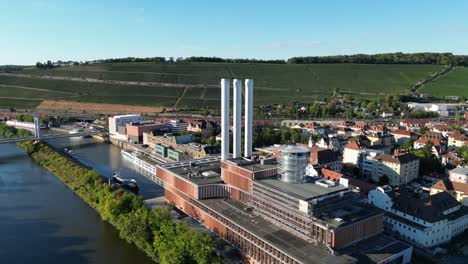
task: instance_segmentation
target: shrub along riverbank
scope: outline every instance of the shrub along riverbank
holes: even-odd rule
[[[1,123],[0,124],[0,137],[3,137],[8,139],[16,137],[20,138],[27,137],[33,135],[28,130],[22,129],[18,129],[14,127],[10,126],[5,125],[7,124]]]
[[[96,172],[81,165],[62,155],[49,146],[43,143],[35,143],[30,141],[18,144],[26,150],[33,160],[55,175],[101,215],[102,219],[109,222],[119,230],[120,237],[133,244],[143,251],[156,262],[165,263],[220,263],[224,262],[215,255],[215,247],[211,238],[201,231],[190,228],[186,222],[177,222],[171,218],[169,208],[151,209],[144,205],[141,197],[125,191],[120,188],[109,186],[106,180]]]

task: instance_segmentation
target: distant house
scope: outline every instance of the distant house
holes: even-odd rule
[[[431,187],[430,194],[433,195],[440,192],[446,192],[453,196],[457,201],[461,203],[465,206],[468,206],[468,184],[459,182],[453,181],[447,178],[440,180],[435,184]]]
[[[468,145],[468,138],[463,134],[458,131],[454,131],[454,132],[449,133],[447,137],[448,137],[448,148],[449,150],[453,150],[454,148],[461,147],[467,145]]]
[[[408,141],[417,139],[417,135],[414,133],[408,130],[398,130],[400,129],[392,131],[389,133],[394,136],[395,142],[398,145],[402,145]]]

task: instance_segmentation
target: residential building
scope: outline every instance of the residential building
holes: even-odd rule
[[[366,176],[370,176],[373,180],[377,182],[385,175],[388,179],[388,183],[392,186],[397,186],[402,184],[406,184],[417,178],[419,173],[419,159],[411,153],[398,153],[398,152],[393,155],[385,154],[381,154],[373,156],[367,156],[364,162],[363,172]]]
[[[432,186],[430,190],[430,194],[433,195],[440,192],[447,192],[459,202],[463,204],[464,206],[468,206],[468,184],[459,182],[453,181],[447,178],[443,178],[445,179],[440,180]]]
[[[200,133],[202,137],[202,138],[206,138],[217,135],[219,131],[219,127],[218,124],[212,121],[200,120],[194,120],[196,121],[189,122],[187,127],[187,131],[189,132]]]
[[[447,138],[448,136],[448,149],[450,150],[467,145],[468,145],[468,137],[458,131],[454,131],[456,132],[448,133]]]
[[[465,165],[465,162],[463,158],[457,153],[452,151],[448,151],[448,152],[441,156],[441,162],[446,168],[447,169],[453,169],[457,167],[461,167]]]
[[[194,158],[192,159],[205,158],[211,156],[218,155],[220,152],[220,146],[215,146],[205,145],[193,142],[192,141],[192,135],[184,135],[182,136],[178,135],[168,134],[161,136],[157,136],[151,133],[143,133],[143,143],[148,145],[150,150],[155,150],[155,145],[158,144],[163,145],[168,147],[167,155],[170,155],[169,150],[173,149],[170,156],[174,158],[171,159],[174,160],[181,161],[179,160]],[[177,159],[175,158],[177,155]]]
[[[379,145],[370,146],[365,143],[361,143],[358,139],[358,141],[351,141],[344,147],[343,156],[343,163],[348,164],[354,165],[361,170],[365,167],[363,164],[367,156],[375,156],[379,154],[389,154],[392,148]]]
[[[413,142],[413,148],[416,149],[424,148],[425,147],[427,143],[431,142],[432,143],[432,147],[431,150],[435,157],[436,156],[438,159],[441,155],[443,151],[444,152],[446,148],[444,144],[443,146],[439,139],[425,138],[421,138]]]
[[[407,191],[396,191],[386,188],[379,187],[369,192],[368,199],[371,204],[385,210],[385,229],[397,235],[399,238],[418,246],[428,248],[449,242],[452,238],[464,232],[468,227],[468,207],[462,205],[454,198],[446,192],[440,192],[433,195],[428,195],[421,197],[417,194]]]
[[[338,158],[336,154],[333,150],[329,149],[322,148],[317,146],[314,146],[310,148],[310,164],[313,165],[317,165],[321,168],[325,168],[326,167],[334,171],[341,172],[341,162]]]
[[[454,182],[458,182],[466,184],[468,184],[468,167],[464,166],[466,167],[459,167],[449,171],[449,179]]]
[[[406,130],[402,130],[398,129],[398,130],[391,131],[390,134],[393,135],[395,140],[395,144],[400,145],[400,146],[407,142],[411,140],[415,140],[417,139],[417,135],[414,133],[410,131]]]
[[[382,145],[388,147],[393,147],[395,143],[395,139],[393,135],[385,132],[377,132],[375,133],[367,134],[366,136],[370,141],[372,146],[377,145]]]

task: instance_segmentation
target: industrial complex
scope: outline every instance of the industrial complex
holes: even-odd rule
[[[144,164],[154,168],[155,177],[165,190],[165,200],[201,223],[240,250],[248,263],[409,263],[412,252],[412,246],[383,234],[385,211],[367,203],[366,197],[357,189],[352,187],[344,177],[335,181],[323,178],[306,176],[306,169],[310,161],[310,149],[303,146],[288,145],[281,147],[278,159],[261,158],[252,155],[252,112],[253,80],[245,80],[244,94],[245,100],[244,155],[241,154],[241,120],[242,84],[241,80],[233,80],[233,152],[229,150],[230,134],[230,79],[221,79],[222,108],[221,123],[221,156],[208,156],[204,158],[154,165]]]

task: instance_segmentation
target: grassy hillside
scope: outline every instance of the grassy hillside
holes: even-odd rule
[[[426,93],[431,94],[435,96],[441,97],[448,96],[463,96],[468,99],[468,67],[457,67],[446,75],[426,85],[419,90],[420,93]]]
[[[255,82],[254,94],[256,103],[278,103],[297,100],[307,102],[317,98],[328,97],[334,89],[359,93],[375,93],[394,94],[405,93],[412,85],[433,73],[441,70],[442,66],[434,65],[380,65],[358,64],[318,64],[296,65],[261,64],[196,63],[176,64],[133,63],[116,63],[112,64],[88,65],[55,68],[51,70],[25,69],[17,73],[33,75],[68,77],[79,78],[74,80],[57,80],[4,76],[0,76],[0,97],[17,97],[28,98],[61,99],[81,101],[147,105],[154,106],[172,106],[177,103],[176,107],[218,107],[220,94],[218,86],[220,78],[253,78]],[[100,80],[133,81],[178,84],[179,87],[130,85],[85,82],[85,77]],[[0,98],[0,105],[5,104]],[[196,84],[200,87],[189,86]]]

